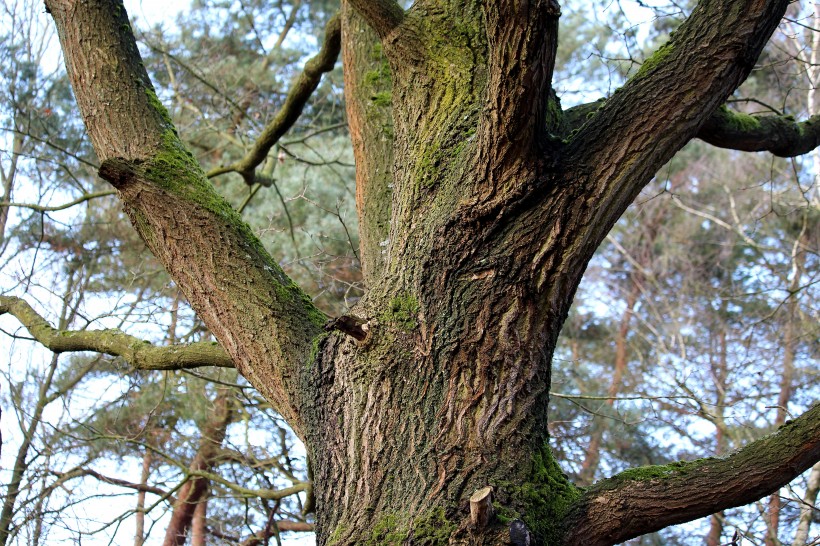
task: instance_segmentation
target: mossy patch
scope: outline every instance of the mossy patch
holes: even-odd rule
[[[669,57],[674,50],[674,48],[671,42],[667,42],[656,51],[648,58],[643,63],[634,78],[639,78],[644,76],[658,67]]]
[[[719,108],[719,113],[725,123],[726,123],[734,130],[741,132],[748,132],[760,129],[761,123],[759,119],[754,116],[741,112],[737,112],[730,109],[724,105]]]
[[[149,86],[146,86],[145,91],[148,98],[149,104],[161,117],[164,123],[175,132],[173,121],[168,111],[157,96],[153,88]]]
[[[447,519],[444,508],[437,507],[421,517],[414,522],[412,533],[412,544],[420,546],[446,546],[452,533],[456,530],[456,524]]]
[[[691,461],[678,461],[663,465],[657,465],[645,466],[627,469],[612,477],[596,483],[592,488],[600,490],[607,490],[619,488],[626,482],[631,481],[638,481],[657,480],[684,477],[696,467],[701,467],[707,459],[698,459]]]
[[[381,517],[371,531],[368,538],[363,544],[367,546],[399,546],[409,543],[415,546],[446,546],[449,542],[450,536],[457,530],[457,525],[447,518],[444,508],[436,507],[422,514],[411,523],[394,513],[387,514]],[[338,527],[327,543],[332,544],[337,541],[343,532]]]
[[[390,301],[388,309],[382,314],[381,318],[384,322],[388,322],[403,330],[408,331],[417,328],[417,317],[420,307],[417,299],[411,295],[407,294],[403,294],[394,298]]]
[[[505,482],[498,485],[510,496],[512,507],[497,507],[497,515],[501,521],[511,522],[515,519],[522,519],[539,544],[560,544],[564,530],[562,524],[569,511],[579,502],[582,492],[567,479],[550,452],[549,447],[545,445],[533,455],[530,478],[522,484]]]
[[[392,103],[392,93],[389,91],[381,91],[371,96],[370,99],[375,105],[380,106],[390,106]]]
[[[376,524],[372,530],[370,537],[364,544],[367,546],[400,546],[404,541],[407,536],[408,532],[407,528],[400,525],[397,517],[393,514],[389,514],[382,517]]]

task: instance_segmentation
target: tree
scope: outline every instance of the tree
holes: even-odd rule
[[[72,85],[105,179],[114,185],[134,226],[242,374],[269,400],[305,442],[313,470],[318,541],[322,544],[608,544],[760,499],[820,460],[820,405],[730,456],[630,470],[581,490],[563,476],[546,443],[552,352],[587,262],[618,218],[658,170],[688,141],[697,137],[719,146],[793,157],[818,145],[818,119],[800,122],[778,115],[752,117],[720,106],[748,75],[789,2],[702,1],[675,33],[622,88],[605,100],[563,111],[552,87],[560,9],[554,0],[482,3],[421,0],[406,11],[392,0],[349,0],[328,24],[322,52],[308,63],[281,112],[259,137],[251,153],[222,170],[240,173],[247,182],[264,182],[263,162],[341,50],[344,61],[347,115],[356,158],[360,251],[366,293],[349,314],[332,321],[289,279],[234,210],[215,191],[197,162],[182,144],[145,71],[124,9],[118,2],[50,0],[45,3],[56,23]]]

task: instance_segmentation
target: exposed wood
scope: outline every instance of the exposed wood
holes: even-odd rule
[[[475,531],[480,532],[490,523],[494,515],[494,509],[492,504],[493,500],[493,488],[490,486],[475,491],[470,498],[470,515],[471,523]]]

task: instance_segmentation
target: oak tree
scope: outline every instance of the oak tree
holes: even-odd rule
[[[114,186],[133,225],[224,349],[206,357],[222,364],[226,357],[275,407],[305,442],[312,470],[318,543],[324,544],[608,544],[751,502],[771,493],[820,460],[820,406],[816,406],[767,437],[726,456],[630,470],[581,490],[564,476],[549,450],[547,427],[551,364],[556,340],[588,261],[619,217],[664,164],[693,137],[723,147],[789,157],[807,153],[820,144],[820,122],[773,115],[751,117],[722,105],[748,75],[790,3],[785,0],[702,0],[673,35],[621,88],[603,100],[563,110],[552,88],[560,13],[558,1],[498,2],[418,0],[407,10],[393,0],[348,0],[328,24],[321,52],[308,62],[282,107],[245,157],[207,174],[182,143],[143,66],[125,10],[115,0],[46,0],[56,24],[74,92],[100,164],[100,175]],[[263,163],[342,52],[347,118],[355,154],[361,264],[366,292],[349,314],[331,319],[288,277],[230,205],[214,189],[207,176],[234,171],[250,184],[266,182]]]

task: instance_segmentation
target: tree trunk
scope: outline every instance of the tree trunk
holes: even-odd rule
[[[106,179],[116,186],[132,222],[244,375],[273,404],[305,442],[314,471],[318,544],[609,544],[766,494],[820,457],[820,408],[813,409],[779,433],[725,460],[697,461],[685,466],[653,467],[583,492],[567,481],[548,449],[547,414],[551,359],[559,331],[588,260],[613,224],[650,178],[699,128],[748,73],[787,5],[787,0],[703,2],[662,54],[571,133],[550,86],[555,59],[559,10],[556,1],[443,2],[420,0],[406,13],[392,0],[349,0],[342,21],[348,115],[357,155],[363,266],[369,290],[347,318],[330,324],[338,330],[323,332],[325,318],[279,268],[243,222],[215,192],[178,138],[147,77],[121,5],[101,0],[47,0],[56,21],[71,81]],[[493,517],[470,519],[470,496],[492,486]],[[660,497],[659,488],[688,501],[684,510]],[[714,487],[719,496],[696,497]]]
[[[799,521],[792,546],[806,546],[808,539],[812,521],[816,509],[815,505],[818,493],[820,489],[820,463],[813,466],[808,479],[805,493],[801,507]]]
[[[137,504],[135,512],[135,546],[143,546],[145,539],[145,506],[146,492],[143,490],[139,490],[137,496]],[[139,483],[144,486],[148,484],[148,479],[150,475],[152,460],[152,450],[146,449],[143,455],[141,475]]]
[[[230,390],[221,387],[213,403],[214,408],[201,430],[201,438],[199,447],[189,467],[190,475],[185,476],[185,483],[181,488],[174,503],[172,515],[166,531],[164,546],[181,546],[185,544],[189,529],[197,522],[195,518],[199,516],[199,536],[192,532],[192,545],[197,539],[202,545],[205,513],[204,507],[206,503],[209,486],[208,478],[197,474],[201,472],[210,472],[217,459],[218,453],[233,415]]]

